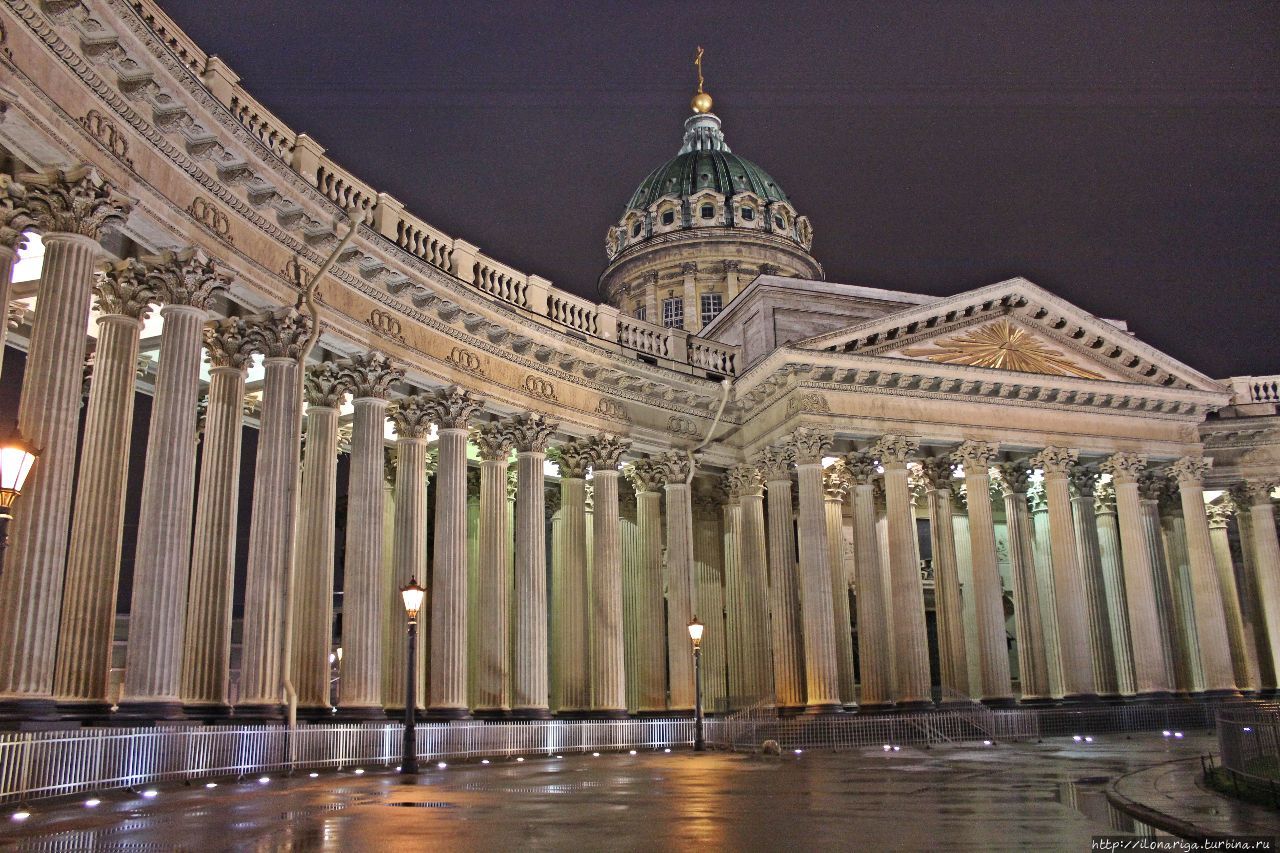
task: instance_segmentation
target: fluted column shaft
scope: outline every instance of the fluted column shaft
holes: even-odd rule
[[[935,585],[935,602],[940,673],[944,699],[967,696],[969,692],[964,622],[952,511],[951,489],[930,485],[926,492],[930,525]]]
[[[1030,527],[1032,535],[1032,552],[1034,559],[1042,637],[1047,666],[1049,695],[1056,699],[1063,698],[1063,664],[1058,640],[1057,611],[1051,551],[1048,507],[1044,497],[1043,484],[1035,484],[1029,492],[1028,499],[1030,506]]]
[[[741,522],[738,554],[741,577],[740,592],[742,671],[737,687],[731,686],[731,691],[750,703],[772,695],[774,690],[773,660],[769,628],[769,594],[764,497],[758,482],[754,482],[740,494]]]
[[[297,596],[292,670],[300,709],[327,709],[330,704],[330,670],[328,659],[332,639],[337,477],[338,407],[312,404],[308,409],[300,510],[296,588]]]
[[[180,711],[181,669],[190,554],[195,473],[195,428],[202,327],[206,311],[194,306],[171,304],[160,310],[165,322],[149,432],[133,576],[123,705],[133,705],[140,714],[175,715]]]
[[[842,705],[836,649],[834,606],[832,598],[832,568],[826,517],[823,474],[820,458],[802,456],[797,463],[799,507],[799,551],[806,690],[806,709],[813,712],[839,709]]]
[[[1117,687],[1121,696],[1133,696],[1136,690],[1132,641],[1130,629],[1124,571],[1121,561],[1122,549],[1117,512],[1115,506],[1114,486],[1109,486],[1108,496],[1095,498],[1095,515],[1107,597],[1107,605],[1112,628],[1112,641],[1115,658]]]
[[[865,478],[857,481],[854,487],[854,509],[856,606],[860,679],[860,704],[863,709],[888,706],[893,703],[891,643],[888,627],[889,597],[884,578],[879,541],[873,482]]]
[[[1145,461],[1125,454],[1111,457],[1102,467],[1113,475],[1121,546],[1122,563],[1134,667],[1134,689],[1138,695],[1162,693],[1169,690],[1167,662],[1157,614],[1152,561],[1138,489],[1137,472]]]
[[[1209,533],[1222,599],[1235,681],[1240,690],[1253,692],[1259,689],[1259,683],[1256,655],[1251,634],[1246,630],[1236,579],[1227,526],[1227,514],[1219,510],[1209,515]]]
[[[964,462],[971,564],[972,568],[975,624],[980,676],[980,698],[987,703],[1003,703],[1013,699],[1003,604],[1003,586],[999,571],[991,504],[989,464],[991,455],[982,455],[978,462]]]
[[[1143,529],[1147,539],[1147,548],[1150,553],[1157,606],[1157,617],[1165,657],[1167,682],[1181,693],[1192,689],[1193,675],[1189,658],[1192,648],[1187,636],[1187,624],[1182,618],[1184,611],[1174,583],[1174,575],[1177,571],[1176,563],[1171,567],[1160,516],[1158,499],[1152,494],[1148,483],[1146,493],[1140,489]]]
[[[237,520],[239,497],[245,368],[219,366],[211,368],[201,464],[185,631],[182,699],[185,706],[224,708],[229,704],[228,690]]]
[[[804,658],[799,625],[799,596],[796,580],[796,546],[793,523],[790,476],[784,472],[785,478],[771,474],[767,482],[768,562],[773,662],[776,701],[781,708],[797,709],[805,705]]]
[[[8,310],[12,280],[13,267],[16,260],[16,248],[0,240],[0,377],[2,374],[8,328]],[[15,242],[21,243],[21,239]]]
[[[1072,512],[1084,591],[1089,634],[1090,659],[1092,663],[1095,688],[1101,696],[1114,696],[1119,694],[1115,652],[1098,526],[1094,511],[1095,497],[1092,491],[1086,490],[1071,498]]]
[[[590,708],[587,577],[587,563],[585,481],[582,477],[565,476],[562,467],[561,492],[561,533],[563,546],[557,555],[564,562],[555,570],[554,577],[560,588],[553,590],[552,622],[556,660],[553,669],[556,685],[554,692],[558,702],[557,713],[579,714]]]
[[[344,579],[342,637],[344,654],[338,707],[342,713],[377,717],[381,715],[383,704],[381,693],[382,649],[380,634],[384,613],[382,590],[384,488],[384,449],[387,400],[376,397],[355,397],[349,472]],[[438,595],[432,588],[432,599]]]
[[[544,466],[545,452],[520,449],[517,458],[516,530],[515,549],[515,622],[512,708],[515,715],[526,717],[548,717],[548,659]]]
[[[666,665],[665,652],[662,551],[663,541],[661,494],[657,490],[637,489],[637,526],[640,543],[642,567],[640,588],[636,600],[637,609],[636,618],[639,630],[638,671],[631,676],[637,681],[637,713],[650,713],[664,710],[667,706],[666,693]]]
[[[901,706],[931,704],[930,674],[922,589],[915,527],[908,484],[908,472],[905,462],[882,457],[886,497],[889,543],[891,602],[893,610],[893,643],[896,678],[896,701]]]
[[[479,521],[478,611],[482,616],[484,626],[477,634],[475,686],[477,711],[503,712],[510,707],[509,683],[510,667],[509,633],[510,615],[509,541],[510,535],[507,506],[507,479],[509,463],[505,458],[483,458],[481,463]]]
[[[107,692],[115,617],[134,398],[141,318],[119,314],[103,314],[99,319],[92,380],[87,410],[63,596],[55,678],[55,699],[61,704],[91,705],[100,713],[109,703]],[[6,263],[0,256],[0,277]]]
[[[257,453],[246,578],[243,652],[240,681],[240,706],[266,708],[280,704],[284,698],[282,689],[286,594],[295,543],[299,462],[298,408],[301,400],[301,367],[295,357],[271,355],[265,359],[265,375]]]
[[[626,701],[622,607],[622,563],[617,470],[595,467],[593,471],[594,496],[593,533],[591,636],[591,664],[592,708],[594,712],[621,716],[626,712]]]
[[[392,555],[392,586],[397,592],[414,580],[421,584],[428,579],[427,538],[428,526],[427,497],[428,439],[426,428],[419,430],[398,432],[396,443],[396,461]],[[398,608],[384,615],[384,619],[402,627],[396,642],[386,647],[390,653],[384,663],[390,677],[386,682],[388,688],[382,702],[389,708],[404,709],[406,696],[405,671],[406,642],[403,637],[402,609]],[[424,632],[417,632],[417,661],[423,660]],[[417,705],[424,706],[426,697],[420,691],[415,691]],[[499,484],[503,491],[502,499],[505,504],[505,480]],[[402,421],[396,420],[397,430]]]
[[[742,577],[740,554],[742,509],[737,487],[730,485],[728,498],[722,508],[723,553],[724,557],[726,617],[726,662],[728,673],[728,699],[730,709],[736,709],[746,704],[740,699],[746,695],[742,688],[746,676],[744,648],[745,637],[744,624]]]
[[[439,456],[435,511],[432,598],[430,693],[430,711],[439,716],[463,717],[467,715],[467,634],[466,615],[467,593],[466,476],[467,429],[450,427],[439,429]]]
[[[847,707],[856,706],[857,696],[856,673],[852,641],[848,578],[844,556],[843,511],[845,501],[843,489],[834,493],[828,488],[824,501],[825,520],[830,569],[837,670],[841,703]]]
[[[669,479],[665,486],[667,549],[666,577],[667,597],[667,665],[669,680],[669,702],[671,711],[690,711],[694,710],[695,692],[692,650],[687,627],[693,616],[693,572],[694,566],[691,493],[689,484],[682,482],[673,482]]]
[[[1260,602],[1267,641],[1265,648],[1259,648],[1260,657],[1265,655],[1270,665],[1267,671],[1274,674],[1276,682],[1280,685],[1280,542],[1277,538],[1274,510],[1269,498],[1269,485],[1259,484],[1250,489],[1251,504],[1249,511],[1251,524],[1254,579]],[[1276,688],[1276,684],[1264,684],[1264,687]]]
[[[1094,696],[1096,692],[1090,651],[1091,647],[1087,608],[1070,495],[1068,470],[1075,458],[1074,452],[1057,454],[1052,460],[1049,448],[1032,462],[1044,468],[1044,484],[1049,514],[1050,550],[1054,598],[1056,606],[1059,655],[1062,663],[1064,695],[1068,697]]]
[[[1043,700],[1050,697],[1049,673],[1039,601],[1033,549],[1033,536],[1026,492],[1006,489],[1004,496],[1013,588],[1022,700]]]
[[[99,245],[89,237],[66,233],[46,233],[43,274],[38,295],[39,303],[28,354],[19,405],[18,428],[24,438],[41,451],[37,469],[25,491],[8,532],[11,541],[0,578],[0,699],[0,703],[41,702],[43,714],[51,712],[56,648],[75,471],[77,433],[93,266]]]

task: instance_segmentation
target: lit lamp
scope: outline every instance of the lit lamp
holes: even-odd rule
[[[701,653],[700,644],[705,625],[699,621],[695,615],[688,625],[689,634],[692,642],[695,668],[695,730],[694,751],[704,751],[701,669]]]
[[[12,507],[23,491],[39,452],[33,445],[23,439],[15,427],[10,436],[0,444],[0,560],[7,542],[7,525],[12,516]]]
[[[408,643],[405,694],[405,719],[401,771],[405,776],[416,776],[418,770],[416,752],[416,643],[418,614],[424,601],[426,590],[417,583],[416,578],[411,578],[409,584],[400,590],[408,620]]]

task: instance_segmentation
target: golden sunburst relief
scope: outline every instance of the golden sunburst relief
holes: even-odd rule
[[[1028,332],[1016,326],[1005,318],[995,323],[972,330],[962,335],[931,341],[930,346],[907,348],[901,351],[906,356],[924,358],[936,363],[955,364],[1033,373],[1095,379],[1104,379],[1102,375],[1077,365],[1067,359],[1061,351],[1051,348]]]

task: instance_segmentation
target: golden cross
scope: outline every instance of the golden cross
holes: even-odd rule
[[[698,46],[694,65],[695,64],[698,74],[698,93],[702,93],[703,91],[704,80],[702,72],[702,59],[704,52],[702,47]]]

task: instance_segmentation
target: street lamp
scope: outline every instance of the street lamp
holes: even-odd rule
[[[408,643],[405,694],[405,719],[401,771],[405,776],[416,776],[418,770],[416,752],[416,656],[417,618],[425,597],[425,589],[418,584],[415,578],[411,578],[409,584],[400,590],[408,619]]]
[[[701,675],[701,650],[700,645],[703,632],[705,626],[699,621],[695,615],[688,625],[688,630],[692,642],[695,668],[695,730],[694,751],[704,751],[702,690]]]
[[[39,452],[36,448],[24,439],[15,427],[8,438],[0,443],[0,570],[3,566],[3,550],[8,543],[7,532],[8,523],[12,516],[12,507],[23,491]]]

